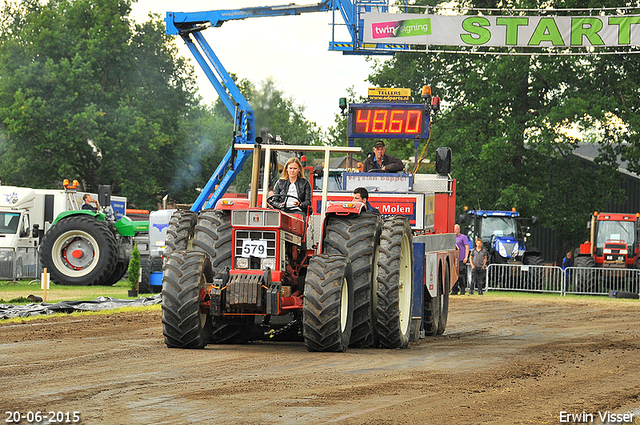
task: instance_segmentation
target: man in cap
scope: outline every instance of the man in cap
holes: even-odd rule
[[[363,164],[363,171],[366,172],[380,170],[380,171],[392,173],[404,170],[404,165],[401,160],[391,155],[386,155],[385,153],[386,149],[385,144],[382,140],[379,140],[374,143],[373,151],[374,155],[369,155]]]

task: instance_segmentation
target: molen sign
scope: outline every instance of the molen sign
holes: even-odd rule
[[[500,47],[553,47],[558,48],[581,47],[627,47],[640,44],[640,15],[582,16],[451,16],[438,15],[366,13],[364,17],[365,25],[365,42],[377,43],[388,42],[427,45],[458,46],[475,47],[481,46]]]

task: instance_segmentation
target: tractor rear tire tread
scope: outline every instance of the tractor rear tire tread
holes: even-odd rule
[[[190,243],[193,238],[195,224],[198,216],[195,212],[188,210],[178,210],[173,213],[169,221],[167,228],[165,242],[165,247],[164,255],[166,256],[173,251],[186,250],[190,249]]]
[[[231,226],[231,219],[228,211],[205,210],[200,213],[195,229],[195,233],[193,243],[193,249],[208,254],[213,268],[217,271],[221,271],[225,267],[231,267],[232,256],[232,240],[233,230]]]
[[[407,219],[403,217],[395,216],[385,220],[383,224],[380,239],[380,253],[378,262],[377,291],[377,333],[379,345],[384,348],[407,348],[410,337],[411,310],[408,312],[409,317],[403,325],[401,318],[404,308],[411,308],[412,302],[403,303],[401,292],[409,290],[412,298],[413,286],[413,248],[411,232],[411,228]],[[403,281],[403,274],[400,269],[407,260],[409,260],[410,276],[409,282]],[[403,243],[407,237],[410,251],[409,259],[404,257],[407,252],[403,252]]]
[[[351,347],[363,348],[370,347],[374,344],[375,325],[374,314],[375,310],[374,299],[375,284],[374,279],[376,263],[376,253],[378,249],[381,224],[381,218],[379,214],[365,212],[357,216],[339,216],[331,217],[328,221],[324,243],[324,252],[330,254],[339,254],[349,258],[353,269],[354,289],[355,297],[353,327],[351,337]]]
[[[317,254],[310,259],[305,286],[303,306],[303,330],[305,345],[308,351],[319,352],[344,352],[349,345],[352,327],[353,315],[353,278],[351,265],[348,259],[343,256],[327,254]],[[347,305],[343,306],[343,292],[346,288],[347,294]]]

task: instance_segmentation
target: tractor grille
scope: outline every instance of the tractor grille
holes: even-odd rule
[[[512,255],[513,249],[515,245],[515,242],[505,242],[507,243],[503,243],[503,245],[506,251],[507,255],[507,257],[511,257]]]
[[[276,210],[267,211],[263,210],[237,210],[232,212],[232,226],[247,226],[270,227],[280,227],[280,211]]]
[[[257,270],[264,269],[263,265],[266,259],[274,259],[269,262],[269,266],[273,271],[276,266],[275,260],[276,254],[276,249],[277,235],[275,231],[270,231],[236,230],[235,233],[235,259],[242,258],[243,244],[244,246],[245,241],[266,241],[266,258],[251,257],[247,259],[248,263],[248,267],[240,267],[252,270]]]

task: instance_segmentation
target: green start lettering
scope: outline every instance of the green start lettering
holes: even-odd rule
[[[583,45],[583,37],[586,37],[590,44],[595,46],[604,45],[604,42],[598,33],[602,29],[604,24],[599,18],[589,17],[583,18],[572,18],[571,23],[571,45]]]
[[[506,26],[506,45],[517,45],[518,39],[518,26],[527,26],[529,23],[529,18],[525,17],[518,17],[514,18],[508,17],[497,17],[496,20],[496,25],[502,25]]]
[[[629,17],[610,17],[608,21],[610,25],[619,25],[618,38],[618,43],[624,45],[630,44],[630,39],[631,25],[636,24],[640,24],[640,17],[636,16]]]
[[[563,46],[565,43],[562,37],[555,21],[553,18],[541,18],[528,43],[529,46],[539,46],[542,41],[551,41],[554,46]]]
[[[462,28],[471,34],[461,34],[460,37],[463,42],[471,45],[481,45],[487,43],[491,38],[491,32],[487,29],[483,27],[491,25],[487,18],[475,16],[465,19],[462,23]]]

